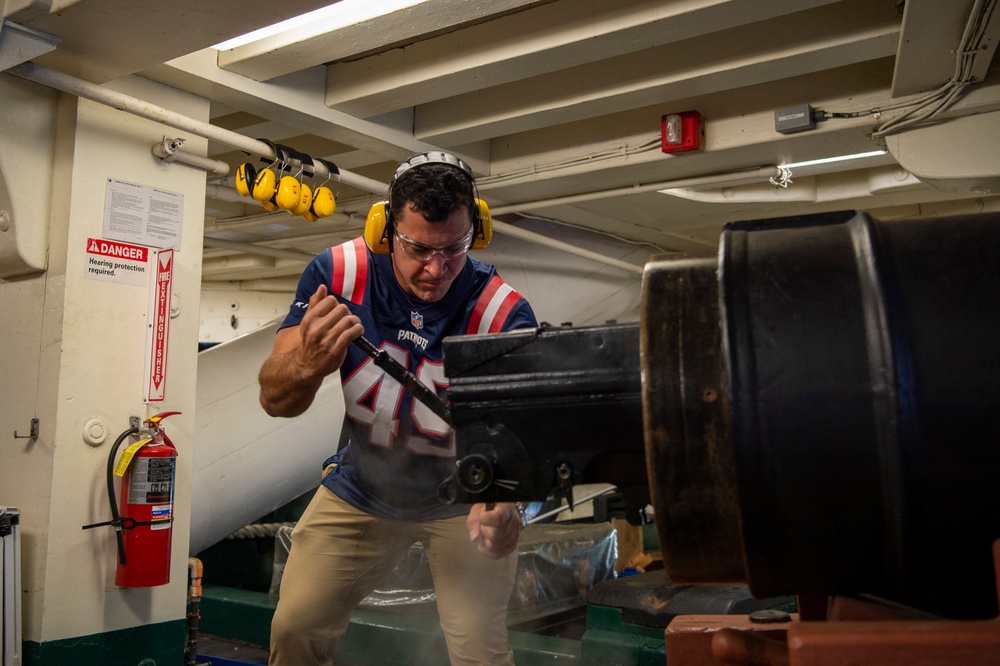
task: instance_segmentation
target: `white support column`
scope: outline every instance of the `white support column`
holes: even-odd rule
[[[48,228],[46,269],[14,280],[0,280],[0,337],[7,341],[0,353],[0,372],[7,382],[0,405],[0,442],[4,447],[0,469],[0,503],[21,508],[23,545],[24,639],[42,644],[130,628],[184,620],[189,527],[205,184],[205,172],[182,165],[165,163],[150,154],[150,145],[163,138],[163,125],[106,106],[5,76],[0,81],[0,175],[8,186],[15,224]],[[134,415],[144,418],[168,409],[183,412],[163,424],[178,449],[170,584],[156,588],[124,589],[115,587],[116,547],[112,528],[81,529],[86,524],[110,520],[105,473],[111,445]],[[148,282],[95,279],[88,271],[88,239],[104,238],[105,189],[110,178],[183,195],[182,230],[174,261],[164,403],[144,404],[143,385],[150,291]],[[126,78],[108,85],[117,92],[142,97],[191,117],[208,118],[209,102],[140,78]],[[12,431],[27,431],[31,417],[40,419],[39,437],[14,440]],[[190,139],[195,148],[205,149],[204,139]]]

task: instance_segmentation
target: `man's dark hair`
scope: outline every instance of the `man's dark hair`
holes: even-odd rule
[[[393,183],[390,190],[391,212],[393,219],[399,219],[408,204],[412,204],[413,209],[431,222],[440,222],[456,211],[465,208],[469,210],[471,220],[476,211],[472,183],[461,169],[447,164],[430,163],[413,167],[402,173]]]

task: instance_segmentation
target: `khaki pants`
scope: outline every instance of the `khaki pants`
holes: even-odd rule
[[[506,630],[507,606],[515,578],[517,553],[496,561],[479,554],[474,543],[470,543],[464,517],[417,523],[380,519],[354,507],[321,485],[292,533],[292,544],[281,582],[277,608],[272,621],[270,666],[329,665],[348,624],[352,610],[389,574],[411,545],[418,540],[423,543],[431,568],[440,619],[453,666],[479,665],[483,666],[514,665]]]

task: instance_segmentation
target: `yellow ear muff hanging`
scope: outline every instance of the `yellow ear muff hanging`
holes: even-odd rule
[[[271,199],[275,191],[277,178],[272,168],[280,162],[283,158],[283,153],[276,145],[265,139],[258,139],[270,146],[275,150],[275,159],[268,167],[256,173],[252,180],[248,179],[250,196],[257,201],[263,203]],[[248,177],[251,171],[247,171]],[[240,179],[237,178],[237,185]]]
[[[374,254],[385,254],[389,252],[389,244],[392,240],[387,237],[386,229],[388,221],[387,214],[389,204],[387,200],[375,204],[371,207],[367,217],[364,232],[364,239],[367,245]]]
[[[336,205],[335,196],[331,188],[326,185],[333,178],[339,179],[339,168],[333,163],[324,159],[318,158],[316,161],[320,162],[327,170],[327,178],[322,185],[314,189],[313,194],[313,201],[309,211],[317,218],[323,218],[332,215],[336,209]]]
[[[300,194],[299,201],[291,210],[292,215],[301,216],[310,211],[310,208],[313,201],[313,193],[311,188],[306,182],[301,182],[299,185]]]
[[[313,188],[303,180],[300,181],[300,196],[298,204],[291,210],[292,214],[302,217],[308,221],[313,222],[317,219],[311,212],[312,203],[315,195]],[[310,177],[315,176],[315,162],[310,156],[302,154],[301,159],[303,167],[299,174],[304,177],[307,168]]]
[[[251,196],[252,189],[257,173],[253,165],[247,162],[242,164],[237,168],[235,182],[235,187],[239,194],[245,197]]]
[[[270,199],[260,202],[263,208],[264,208],[270,212],[277,212],[281,210],[276,203],[273,194]]]
[[[492,236],[492,218],[488,206],[485,201],[477,198],[475,200],[478,210],[478,222],[475,226],[473,242],[470,249],[475,250],[485,249],[490,243]]]
[[[280,179],[275,196],[275,202],[281,208],[291,212],[300,201],[300,184],[298,180],[295,176],[287,175]]]
[[[325,185],[317,188],[313,193],[312,205],[310,210],[315,217],[319,218],[328,217],[334,213],[336,209],[336,204],[334,195],[331,189]]]
[[[276,176],[274,171],[270,168],[266,168],[258,173],[254,181],[252,192],[252,198],[262,203],[266,202],[274,196],[276,189]]]

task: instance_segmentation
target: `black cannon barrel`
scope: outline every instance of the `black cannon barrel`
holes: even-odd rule
[[[670,257],[647,264],[643,290],[642,352],[644,435],[653,501],[667,570],[677,583],[745,579],[756,596],[811,593],[875,595],[952,618],[992,617],[998,614],[990,544],[1000,537],[1000,255],[1000,216],[993,214],[900,221],[877,221],[865,214],[846,213],[818,219],[802,218],[731,225],[724,230],[718,257]]]

